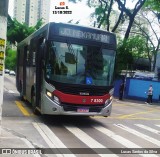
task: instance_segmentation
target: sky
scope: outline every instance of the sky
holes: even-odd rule
[[[66,6],[67,6],[70,8],[67,10],[72,11],[72,14],[67,14],[61,15],[63,14],[56,15],[52,13],[52,12],[56,10],[55,7],[55,5],[58,6],[60,1],[61,0],[54,0],[54,4],[53,1],[51,2],[50,15],[50,21],[54,21],[56,20],[58,22],[64,21],[62,22],[67,22],[72,19],[73,19],[74,22],[78,21],[79,19],[81,24],[87,24],[89,22],[89,18],[90,14],[93,10],[86,5],[86,1],[84,0],[82,1],[84,2],[80,2],[76,4],[69,2],[67,1],[69,0],[64,0],[65,3],[66,1]]]
[[[50,17],[49,21],[52,22],[50,21],[59,22],[68,22],[68,21],[73,19],[73,23],[79,21],[80,24],[85,25],[89,25],[89,21],[90,13],[91,13],[94,11],[86,5],[86,0],[81,0],[84,2],[79,2],[75,4],[70,2],[67,1],[69,0],[61,0],[63,1],[57,0],[49,0],[51,1],[50,5],[50,9],[49,11]],[[65,2],[65,6],[64,7],[68,6],[68,11],[72,11],[72,14],[53,14],[53,11],[58,11],[58,9],[55,9],[55,5],[56,6],[60,7],[60,2]],[[8,12],[11,17],[13,17],[13,10],[14,0],[9,0],[9,7]]]

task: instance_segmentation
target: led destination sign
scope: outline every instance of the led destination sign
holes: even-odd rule
[[[59,35],[64,36],[76,38],[91,40],[97,41],[105,43],[110,43],[110,36],[106,34],[94,33],[93,33],[86,31],[72,29],[68,28],[64,28],[60,27],[59,30]]]

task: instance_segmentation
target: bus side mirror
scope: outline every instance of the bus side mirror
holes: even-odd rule
[[[76,58],[74,54],[67,52],[65,52],[65,63],[74,64],[76,64],[77,60],[76,62]]]

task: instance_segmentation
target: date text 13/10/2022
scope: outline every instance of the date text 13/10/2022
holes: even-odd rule
[[[69,10],[69,6],[64,6],[66,5],[65,2],[61,2],[60,1],[59,6],[55,6],[54,9],[53,14],[72,14],[72,12],[73,11]]]

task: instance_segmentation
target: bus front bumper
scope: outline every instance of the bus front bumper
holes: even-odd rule
[[[97,111],[92,111],[92,108],[93,106],[88,109],[90,110],[85,110],[86,108],[85,106],[81,107],[83,109],[79,110],[77,109],[80,108],[76,105],[70,105],[75,109],[67,109],[66,111],[65,106],[65,104],[63,104],[63,107],[61,104],[59,105],[55,102],[45,95],[43,98],[44,101],[43,102],[44,105],[41,106],[41,114],[56,115],[69,115],[86,116],[110,116],[112,108],[112,100],[110,103],[99,110]]]

